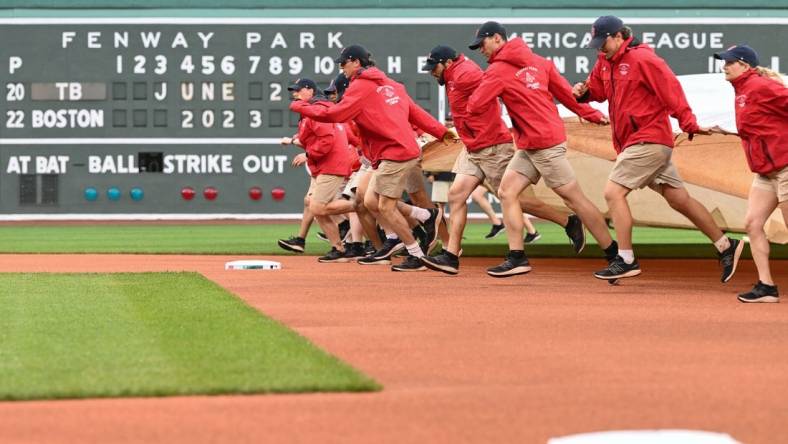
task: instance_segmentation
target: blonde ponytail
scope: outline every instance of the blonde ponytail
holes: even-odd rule
[[[755,68],[760,76],[769,78],[776,81],[781,84],[785,85],[782,75],[778,72],[766,67],[759,66]]]

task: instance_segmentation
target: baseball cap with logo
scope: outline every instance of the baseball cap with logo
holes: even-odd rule
[[[481,26],[477,31],[476,36],[474,40],[469,47],[470,49],[475,50],[479,48],[484,38],[499,34],[504,37],[507,36],[505,28],[499,23],[494,21],[488,21]]]
[[[432,49],[429,55],[423,68],[424,70],[429,72],[433,70],[438,63],[443,63],[448,60],[452,60],[457,58],[456,51],[450,47],[442,45],[439,45]]]
[[[598,50],[602,47],[607,37],[615,34],[620,31],[624,26],[622,20],[614,16],[602,16],[597,19],[592,26],[592,39],[589,44],[589,47]]]
[[[758,54],[753,48],[745,44],[746,45],[736,45],[729,48],[725,51],[718,53],[714,53],[714,58],[727,61],[742,61],[753,67],[757,67],[759,63]]]
[[[299,91],[304,88],[309,88],[315,91],[318,91],[316,83],[312,79],[302,78],[301,79],[297,79],[294,83],[288,86],[288,91]]]
[[[340,98],[350,83],[344,73],[340,73],[337,77],[332,80],[330,84],[323,92],[327,95],[332,93],[336,93]]]
[[[350,60],[358,60],[364,62],[368,62],[370,55],[368,51],[363,47],[359,45],[352,45],[344,48],[341,52],[339,57],[334,61],[342,66],[345,63]]]

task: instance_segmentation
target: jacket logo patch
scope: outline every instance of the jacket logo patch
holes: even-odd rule
[[[388,85],[384,85],[377,88],[376,91],[379,94],[383,95],[385,98],[385,102],[389,105],[396,105],[400,101],[400,97],[396,93],[393,87]]]
[[[626,63],[623,63],[619,65],[619,71],[622,76],[625,76],[629,74],[630,70],[630,65]]]
[[[538,72],[538,68],[529,66],[523,68],[519,70],[515,73],[515,77],[520,78],[524,72],[525,74],[523,80],[525,83],[527,88],[532,89],[540,89],[540,84],[534,75],[527,71]]]
[[[450,91],[454,91],[456,87],[454,81],[449,81],[448,83],[447,81],[447,86]]]
[[[738,107],[742,108],[746,106],[746,102],[747,96],[743,94],[744,95],[740,95],[736,96],[735,101]]]

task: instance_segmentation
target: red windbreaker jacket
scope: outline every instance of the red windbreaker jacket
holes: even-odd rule
[[[731,82],[736,94],[735,102],[736,124],[750,168],[755,173],[768,174],[788,166],[788,88],[774,80],[763,77],[754,70],[749,70]]]
[[[370,161],[375,169],[381,160],[403,162],[420,157],[420,150],[410,127],[410,122],[437,138],[442,138],[448,130],[425,111],[413,102],[402,85],[390,79],[381,71],[373,66],[357,71],[339,104],[327,107],[311,105],[303,101],[295,101],[290,105],[290,109],[303,115],[324,122],[344,122],[352,119],[358,126]]]
[[[566,141],[565,129],[553,99],[556,99],[580,116],[598,124],[604,116],[586,104],[580,104],[575,100],[568,81],[561,76],[552,62],[533,53],[521,38],[514,38],[506,43],[494,53],[478,87],[469,99],[467,108],[470,115],[483,113],[500,95],[509,113],[513,126],[516,146],[520,149],[538,150],[551,147]]]
[[[624,42],[619,51],[611,60],[606,59],[605,54],[600,54],[587,82],[589,92],[577,101],[608,101],[615,150],[620,153],[627,147],[641,142],[661,144],[670,147],[674,146],[674,139],[669,116],[675,117],[683,131],[692,134],[697,132],[699,128],[694,115],[687,101],[680,83],[665,61],[656,55],[652,48],[631,38]]]
[[[473,152],[498,144],[513,142],[512,136],[501,117],[501,107],[497,100],[488,102],[485,109],[475,114],[468,113],[467,108],[468,100],[480,83],[483,75],[481,68],[473,61],[466,58],[461,54],[443,73],[449,104],[456,129],[468,151]]]
[[[313,177],[323,174],[327,174],[347,177],[351,174],[353,164],[357,162],[358,156],[353,148],[349,147],[345,126],[340,123],[327,123],[319,122],[303,116],[298,125],[298,136],[307,154],[307,164]],[[325,108],[329,106],[331,102],[323,101],[317,101],[311,106]]]

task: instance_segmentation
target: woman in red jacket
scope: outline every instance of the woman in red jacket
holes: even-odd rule
[[[752,290],[737,297],[742,302],[779,302],[778,290],[771,276],[769,265],[769,244],[764,231],[765,222],[778,206],[782,212],[783,219],[788,222],[788,90],[779,74],[758,65],[758,55],[750,46],[738,45],[720,53],[714,54],[715,58],[725,61],[724,71],[726,80],[730,81],[736,93],[735,102],[736,124],[750,169],[756,174],[749,195],[745,225],[750,241],[752,255],[759,274],[759,280]]]

